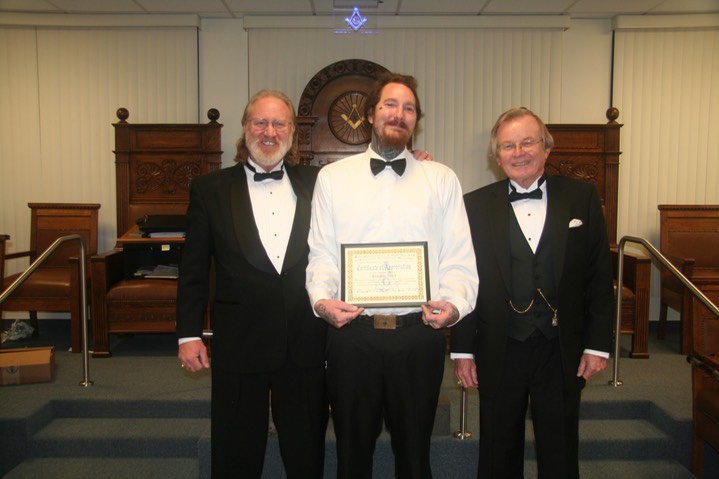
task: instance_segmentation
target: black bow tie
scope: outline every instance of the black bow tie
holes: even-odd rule
[[[376,176],[388,166],[392,168],[399,176],[402,176],[406,168],[406,159],[400,159],[392,161],[387,161],[380,159],[372,158],[370,164],[372,173]]]
[[[512,190],[509,194],[509,201],[512,202],[524,199],[542,199],[543,194],[540,187],[544,182],[547,177],[543,176],[539,180],[537,188],[531,191],[525,193],[521,193],[517,192],[516,187],[510,183],[511,190]]]
[[[246,166],[254,173],[254,181],[261,181],[266,179],[279,180],[283,179],[284,172],[282,169],[270,172],[269,173],[265,172],[258,173],[256,169],[250,164],[246,162]]]
[[[511,202],[523,199],[542,199],[542,191],[539,187],[529,192],[523,193],[518,192],[512,186],[513,190],[509,194],[509,201]]]

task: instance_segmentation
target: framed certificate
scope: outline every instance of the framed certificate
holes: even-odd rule
[[[428,302],[430,295],[428,261],[427,256],[428,246],[427,242],[408,242],[404,243],[349,244],[341,244],[341,299],[356,306],[373,307],[417,306]]]

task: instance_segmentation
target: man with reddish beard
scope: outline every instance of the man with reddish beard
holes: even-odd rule
[[[395,460],[395,477],[409,479],[431,478],[430,442],[444,366],[445,350],[444,328],[455,324],[472,309],[476,301],[478,281],[467,218],[457,177],[448,167],[435,162],[418,162],[406,148],[422,115],[414,77],[387,73],[379,78],[367,101],[366,117],[372,125],[372,141],[367,151],[324,167],[318,177],[312,203],[309,264],[307,270],[307,289],[316,314],[329,324],[327,348],[327,377],[333,424],[337,438],[338,478],[371,478],[375,443],[384,421],[390,433]],[[383,243],[426,243],[429,297],[390,305],[392,294],[364,308],[341,300],[343,262],[340,253],[344,245],[368,247]]]
[[[310,203],[318,169],[299,165],[295,112],[291,102],[282,92],[261,91],[250,99],[242,118],[243,134],[237,145],[237,165],[199,177],[192,183],[187,218],[187,232],[180,270],[177,309],[178,356],[183,367],[192,372],[210,367],[207,351],[201,339],[204,314],[210,299],[212,314],[212,478],[261,478],[268,431],[269,403],[277,431],[282,458],[288,478],[321,478],[324,470],[324,449],[328,410],[326,398],[324,361],[326,325],[314,316],[304,286],[308,252],[307,240],[310,216]],[[212,283],[214,298],[209,297]]]

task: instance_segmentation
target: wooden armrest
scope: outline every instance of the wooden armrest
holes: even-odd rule
[[[700,355],[694,353],[687,356],[687,361],[694,366],[699,367],[703,369],[712,375],[719,380],[719,358],[713,355],[711,356]]]
[[[5,261],[25,257],[30,258],[33,252],[31,251],[25,251],[10,253],[6,253],[6,241],[10,239],[10,235],[0,235],[3,238],[0,238],[0,250],[1,248],[0,257],[0,291],[3,291],[6,285],[4,284],[5,272]]]
[[[695,264],[695,258],[682,257],[673,254],[665,252],[661,252],[667,259],[678,267],[685,264]]]
[[[19,258],[25,257],[29,257],[35,252],[31,251],[23,251],[21,252],[17,252],[13,253],[5,254],[5,258],[6,260]]]
[[[80,255],[70,256],[68,259],[69,266],[71,270],[72,274],[79,274],[80,262]],[[85,270],[87,275],[87,279],[89,282],[90,274],[90,260],[93,254],[85,254]]]
[[[93,280],[93,289],[100,288],[105,291],[124,278],[123,251],[119,249],[115,249],[110,251],[95,255],[90,257],[90,273]]]
[[[690,279],[694,273],[695,259],[693,258],[684,258],[667,253],[662,253],[668,261],[672,263],[686,278]],[[660,265],[660,274],[663,280],[672,276],[672,273],[666,268]]]
[[[624,263],[623,280],[623,284],[636,293],[640,290],[649,290],[649,286],[651,267],[651,259],[647,256],[631,252],[625,250],[623,255]],[[613,266],[616,280],[618,275],[616,270],[618,258],[618,250],[613,248],[611,252],[612,254]]]
[[[715,356],[704,356],[704,360],[707,365],[712,368],[716,371],[719,372],[719,358]]]

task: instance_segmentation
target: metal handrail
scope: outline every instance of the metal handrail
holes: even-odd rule
[[[620,241],[618,247],[617,285],[615,338],[614,359],[613,379],[609,382],[610,385],[621,386],[623,382],[618,379],[621,327],[621,296],[623,280],[624,245],[628,242],[640,244],[649,251],[651,256],[665,267],[698,299],[715,315],[719,318],[719,309],[689,280],[661,253],[651,244],[643,238],[628,236],[623,236]]]
[[[82,307],[80,312],[81,316],[82,332],[83,364],[83,379],[78,385],[85,387],[95,384],[89,378],[89,363],[88,336],[86,316],[87,307],[86,288],[86,269],[85,244],[83,238],[79,235],[66,235],[59,238],[38,257],[0,296],[0,304],[6,300],[8,296],[20,286],[61,244],[70,241],[78,240],[80,245],[80,283],[81,303]]]

